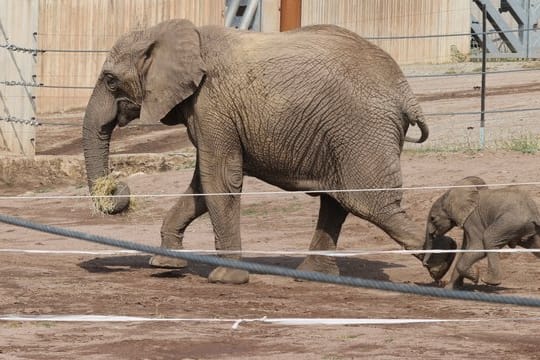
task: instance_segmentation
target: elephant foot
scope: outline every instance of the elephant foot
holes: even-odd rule
[[[249,279],[249,272],[242,270],[235,269],[223,267],[218,267],[209,274],[208,279],[210,283],[235,284],[243,284],[248,283]]]
[[[492,286],[496,286],[500,285],[502,281],[501,280],[499,276],[496,276],[492,274],[488,273],[486,276],[482,276],[481,280],[484,284]]]
[[[480,272],[478,267],[476,267],[469,272],[471,273],[469,277],[469,278],[475,285],[478,284],[478,283],[480,279]]]
[[[149,265],[153,267],[171,269],[184,268],[188,266],[188,262],[185,260],[177,258],[166,257],[166,256],[155,255],[151,257],[149,261]]]
[[[322,256],[310,255],[312,256],[307,256],[305,260],[297,267],[297,270],[304,271],[308,271],[325,273],[333,275],[339,275],[339,269],[334,259],[326,256]]]
[[[445,289],[454,290],[458,290],[463,288],[463,278],[460,278],[460,279],[453,281],[449,281],[444,287]]]

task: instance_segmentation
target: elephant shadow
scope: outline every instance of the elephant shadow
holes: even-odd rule
[[[490,285],[478,283],[479,284],[465,283],[459,289],[459,290],[475,292],[488,293],[495,293],[495,294],[509,290],[516,290],[514,289],[498,285]]]
[[[101,273],[105,274],[109,273],[133,271],[139,269],[156,270],[149,276],[160,278],[180,278],[190,275],[198,276],[206,278],[215,267],[207,264],[193,262],[189,262],[188,267],[180,269],[166,269],[156,268],[149,265],[150,255],[132,255],[128,256],[121,256],[101,257],[81,262],[78,266],[91,273]],[[340,270],[340,275],[373,280],[390,281],[390,277],[385,272],[386,269],[395,268],[404,268],[404,265],[393,263],[355,258],[337,258],[337,264]],[[295,269],[304,259],[304,257],[245,257],[244,260],[261,264],[279,266],[291,269]],[[460,290],[490,293],[496,293],[503,292],[511,289],[503,286],[496,286],[481,284],[465,283]],[[435,282],[429,283],[415,282],[416,285],[425,286],[437,286]]]
[[[157,272],[150,275],[153,277],[162,277],[179,278],[189,275],[194,275],[204,277],[208,277],[209,273],[216,267],[208,264],[189,262],[188,267],[180,269],[162,269],[153,267],[149,265],[150,255],[133,255],[131,256],[116,256],[95,258],[90,260],[79,263],[78,266],[91,273],[109,273],[131,271],[138,269],[153,269]],[[340,275],[375,280],[390,281],[389,276],[385,273],[385,269],[399,267],[403,267],[403,265],[379,261],[353,258],[337,258],[337,264],[340,270]],[[295,269],[299,266],[305,257],[245,257],[243,260],[266,265],[281,266],[286,268]]]
[[[148,263],[151,256],[147,255],[132,255],[130,256],[121,256],[101,257],[81,262],[77,265],[81,268],[91,273],[109,273],[129,271],[136,269],[152,268]]]

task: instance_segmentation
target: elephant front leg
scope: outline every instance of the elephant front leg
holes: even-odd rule
[[[481,259],[486,255],[482,252],[474,252],[472,253],[466,253],[460,254],[455,267],[452,273],[451,278],[449,282],[446,286],[446,288],[455,289],[461,288],[463,285],[463,280],[466,278],[470,280],[475,284],[477,284],[479,279],[479,272],[477,268],[472,265]]]
[[[498,253],[488,252],[487,254],[488,266],[488,270],[486,275],[482,277],[481,281],[488,285],[495,286],[500,285],[502,281],[501,278],[501,274],[500,257]]]
[[[214,230],[216,250],[233,251],[239,253],[220,255],[223,257],[233,259],[240,259],[241,244],[240,231],[240,196],[243,180],[242,159],[240,151],[225,151],[199,152],[201,159],[201,181],[204,192],[211,195],[206,196],[206,203]],[[209,282],[214,283],[241,284],[249,282],[249,275],[247,271],[219,266],[208,275]]]
[[[241,243],[239,227],[240,209],[240,195],[216,195],[210,196],[207,200],[210,215],[214,229],[216,250],[233,251],[239,253],[235,254],[226,254],[220,256],[232,259],[240,259]],[[209,282],[214,283],[239,284],[247,283],[249,280],[249,274],[246,270],[241,270],[219,266],[210,273],[208,277]],[[216,193],[225,191],[216,189]]]
[[[336,200],[327,195],[322,195],[320,199],[320,208],[317,226],[311,242],[309,250],[314,251],[335,250],[342,225],[348,213]],[[321,255],[310,255],[298,266],[298,270],[307,271],[313,271],[339,275],[339,270],[334,257],[330,257]]]
[[[161,247],[174,250],[179,250],[183,249],[183,239],[185,230],[192,221],[205,213],[207,209],[204,197],[189,195],[188,194],[200,193],[200,185],[197,168],[191,183],[187,190],[184,192],[185,196],[182,196],[172,208],[167,213],[161,228]],[[150,258],[149,265],[162,268],[182,268],[187,266],[187,261],[182,259],[156,255]]]

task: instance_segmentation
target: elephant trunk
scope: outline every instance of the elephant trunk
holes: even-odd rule
[[[429,221],[426,226],[425,240],[424,245],[424,250],[433,250],[433,239],[435,231],[433,230],[435,230],[433,226]],[[428,252],[429,253],[425,253],[423,260],[424,265],[427,265],[432,253]]]
[[[129,189],[127,185],[123,183],[117,184],[112,192],[107,194],[96,194],[95,187],[98,180],[106,177],[109,173],[109,146],[112,132],[116,124],[116,119],[117,109],[116,102],[112,95],[107,91],[101,81],[99,81],[89,101],[85,114],[83,122],[83,135],[82,133],[84,155],[89,189],[91,195],[113,195],[113,197],[107,199],[109,207],[97,206],[102,211],[109,214],[114,214],[124,211],[129,205]]]

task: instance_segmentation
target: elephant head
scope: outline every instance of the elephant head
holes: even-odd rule
[[[427,250],[432,250],[438,238],[442,237],[455,226],[463,227],[463,225],[469,216],[478,206],[479,195],[479,191],[487,188],[485,181],[478,177],[474,176],[470,176],[463,179],[454,184],[452,188],[446,192],[434,202],[430,210],[427,220],[424,249]],[[424,263],[426,265],[431,256],[429,252],[424,258]]]
[[[204,78],[205,70],[200,51],[199,33],[191,22],[184,20],[171,20],[147,29],[126,34],[117,41],[106,59],[88,104],[83,121],[83,145],[88,182],[90,193],[94,194],[95,182],[109,173],[108,165],[109,147],[112,132],[116,125],[122,127],[138,117],[144,123],[159,121],[167,125],[174,125],[182,122],[182,104],[196,92]],[[127,197],[113,197],[114,206],[107,213],[115,213],[123,211],[130,204]],[[129,188],[122,183],[112,195],[129,195]]]

